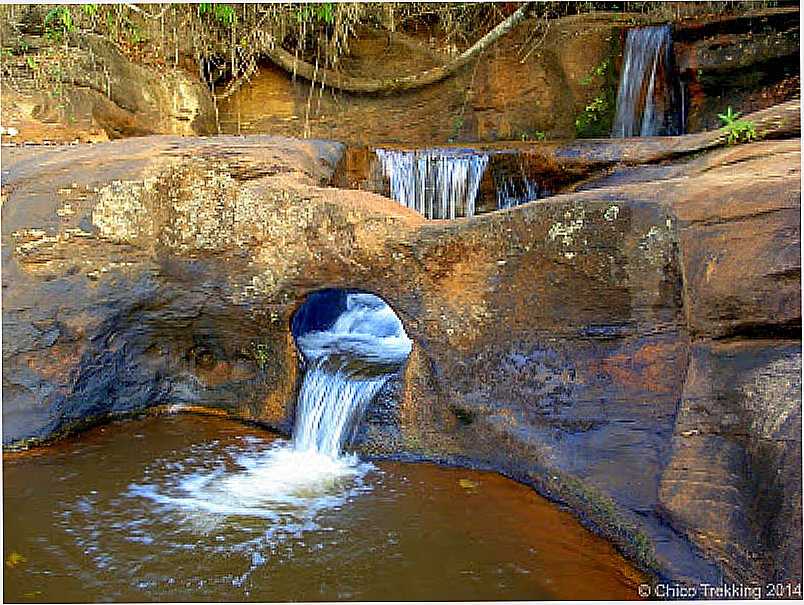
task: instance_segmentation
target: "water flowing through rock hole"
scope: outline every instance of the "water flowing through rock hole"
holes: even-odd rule
[[[364,478],[371,466],[344,450],[351,443],[366,407],[381,388],[402,367],[411,350],[411,344],[398,317],[382,299],[371,294],[341,290],[329,290],[311,294],[293,318],[292,330],[304,362],[304,375],[297,402],[292,441],[277,440],[267,449],[236,454],[231,461],[235,471],[223,465],[174,477],[170,485],[138,484],[131,486],[129,493],[188,513],[226,517],[251,517],[270,520],[274,525],[270,531],[292,533],[317,528],[315,517],[323,508],[340,506],[353,495],[367,488]]]
[[[569,514],[560,512],[530,490],[491,473],[387,462],[368,463],[347,451],[364,412],[384,384],[400,373],[413,347],[398,316],[381,298],[368,293],[340,290],[313,292],[294,315],[291,328],[302,359],[303,371],[292,441],[229,421],[191,416],[122,422],[64,443],[49,458],[23,460],[4,474],[6,493],[25,498],[25,504],[6,502],[18,511],[18,522],[7,534],[7,547],[26,554],[5,595],[13,600],[31,594],[58,600],[317,600],[546,599],[579,594],[576,579],[580,573],[588,579],[588,599],[604,584],[608,595],[631,596],[639,576],[606,542],[587,533]]]
[[[300,452],[313,452],[337,458],[354,437],[360,420],[367,406],[389,379],[399,371],[409,356],[412,345],[398,316],[382,299],[372,294],[339,290],[328,290],[311,294],[293,318],[292,331],[305,363],[304,379],[299,394],[293,435],[294,447]]]
[[[603,594],[612,599],[633,597],[640,575],[604,540],[587,532],[571,515],[556,508],[529,488],[496,474],[424,464],[378,461],[362,469],[333,461],[333,474],[321,469],[303,481],[303,463],[287,442],[261,429],[222,418],[193,415],[178,415],[116,422],[61,442],[42,456],[24,457],[4,464],[5,506],[14,512],[14,522],[4,526],[4,547],[8,561],[3,594],[9,602],[335,601],[593,599]]]
[[[318,520],[323,511],[340,509],[356,496],[373,488],[365,475],[375,467],[359,460],[355,454],[346,452],[367,406],[386,382],[402,368],[413,346],[397,316],[383,300],[371,294],[341,290],[329,290],[311,294],[293,318],[292,330],[303,359],[304,375],[298,396],[292,441],[277,439],[267,447],[250,447],[218,453],[217,460],[204,454],[203,447],[185,462],[170,461],[167,473],[158,462],[147,471],[143,481],[130,484],[126,495],[150,501],[183,526],[197,531],[219,526],[240,536],[233,543],[254,553],[252,571],[266,560],[265,548],[323,529]]]

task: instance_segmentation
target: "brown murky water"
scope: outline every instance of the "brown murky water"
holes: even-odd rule
[[[4,460],[4,600],[19,602],[132,601],[445,600],[634,599],[640,575],[603,540],[583,529],[575,520],[527,488],[495,474],[444,468],[428,464],[352,463],[341,468],[305,467],[281,439],[263,431],[218,418],[185,415],[120,422],[96,429],[48,449]]]

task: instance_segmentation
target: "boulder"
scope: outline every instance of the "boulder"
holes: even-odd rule
[[[757,360],[738,404],[762,416],[798,362],[789,327],[796,323],[795,286],[771,289],[779,266],[789,275],[794,264],[788,251],[801,240],[797,222],[785,230],[774,220],[756,239],[762,244],[744,275],[766,287],[754,301],[747,286],[732,283],[738,318],[723,313],[726,282],[740,260],[728,238],[694,236],[715,225],[740,234],[740,220],[791,212],[795,196],[778,194],[799,187],[801,143],[784,139],[713,151],[670,165],[665,173],[633,165],[626,180],[467,219],[432,222],[378,194],[327,187],[345,148],[341,144],[266,137],[148,137],[91,146],[3,149],[3,276],[4,444],[17,447],[46,440],[89,422],[155,407],[178,410],[202,405],[288,432],[301,373],[291,329],[294,314],[311,292],[338,287],[370,291],[384,298],[399,315],[415,346],[406,368],[369,411],[357,448],[374,455],[423,459],[495,469],[527,483],[568,506],[644,568],[666,579],[694,582],[746,577],[757,569],[794,579],[800,572],[801,553],[777,535],[801,510],[791,492],[763,517],[754,512],[766,486],[776,486],[776,467],[792,477],[796,453],[779,432],[769,432],[770,451],[746,442],[724,449],[716,468],[752,467],[734,504],[741,512],[720,528],[726,541],[748,536],[771,564],[758,568],[736,548],[712,549],[713,524],[706,514],[684,515],[684,503],[706,495],[684,477],[683,467],[711,465],[712,441],[688,452],[678,444],[687,430],[686,406],[720,393],[724,374],[700,372],[707,339],[727,335],[780,337],[762,344],[770,369]],[[705,255],[704,243],[720,256],[708,280],[695,272],[695,255]],[[795,430],[798,400],[786,399],[784,431]],[[735,406],[713,406],[709,422],[727,424]],[[785,312],[784,325],[762,310],[771,300]],[[625,157],[622,141],[611,154],[598,147],[599,157]],[[768,213],[746,211],[747,200]],[[756,533],[756,520],[774,529]]]

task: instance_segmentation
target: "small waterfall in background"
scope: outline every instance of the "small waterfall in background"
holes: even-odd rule
[[[634,28],[627,31],[622,70],[620,78],[612,137],[675,135],[683,132],[679,99],[680,93],[677,80],[674,75],[671,30],[669,25]]]
[[[375,149],[383,173],[390,181],[391,197],[403,205],[419,212],[429,219],[452,219],[458,217],[472,217],[475,213],[475,201],[481,181],[489,160],[488,154],[468,150],[434,149],[407,151],[401,150]]]
[[[386,303],[374,295],[362,293],[346,294],[346,308],[331,327],[318,331],[312,331],[297,337],[297,343],[308,365],[299,394],[293,440],[296,451],[313,452],[337,458],[355,435],[360,420],[367,405],[392,376],[404,363],[410,353],[412,345],[398,317]]]
[[[549,196],[550,192],[536,181],[531,179],[526,176],[516,177],[507,176],[502,178],[496,178],[495,174],[495,179],[497,202],[497,209],[503,209],[512,208],[519,205],[538,199]]]

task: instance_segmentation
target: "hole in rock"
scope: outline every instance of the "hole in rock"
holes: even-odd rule
[[[305,371],[297,402],[293,439],[297,450],[314,452],[336,457],[352,442],[368,405],[393,376],[398,374],[411,352],[412,342],[407,335],[400,319],[387,303],[375,295],[357,291],[328,289],[312,293],[294,315],[291,328],[297,346],[305,361]]]
[[[251,528],[257,523],[267,523],[266,539],[271,543],[284,540],[302,542],[301,535],[317,535],[319,516],[335,512],[372,485],[366,475],[375,467],[344,451],[352,441],[368,404],[403,367],[413,346],[396,314],[382,299],[372,294],[343,290],[324,290],[311,294],[292,318],[291,330],[304,359],[304,375],[297,402],[292,441],[274,438],[266,448],[262,440],[242,443],[220,452],[218,440],[203,444],[179,464],[147,476],[128,486],[128,496],[151,502],[176,515],[183,526],[191,527],[196,523],[220,523],[232,528],[228,538],[235,548],[252,548],[253,535],[244,540],[238,523]],[[209,447],[224,455],[225,461],[212,465],[200,464],[210,453]],[[199,344],[195,352],[202,355],[209,350]],[[224,536],[223,528],[214,530]]]

